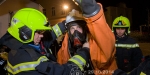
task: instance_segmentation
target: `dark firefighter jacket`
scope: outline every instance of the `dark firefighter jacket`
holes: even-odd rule
[[[67,63],[60,66],[58,63],[51,61],[51,59],[49,59],[44,55],[39,52],[33,47],[28,44],[24,44],[15,39],[7,32],[1,39],[0,42],[4,45],[11,49],[11,50],[8,55],[7,67],[6,67],[9,74],[18,75],[67,75],[75,71],[74,70],[74,69],[78,69],[82,70],[83,63],[84,65],[89,58],[88,49],[89,48],[81,48],[84,50],[79,51],[75,57],[70,59]],[[49,37],[42,39],[44,46],[50,46],[51,43],[60,35],[60,31],[62,31],[61,27],[59,27],[57,26],[53,28],[54,30],[58,28],[59,28],[59,30],[59,31],[55,31],[51,31],[51,34],[49,34],[51,38],[51,40]]]
[[[49,47],[58,36],[55,34],[58,34],[58,32],[51,31],[51,32],[46,31],[44,34],[45,37],[43,38],[42,39],[43,42],[42,42],[45,48],[46,48],[50,48]],[[63,23],[66,21],[61,21],[63,22],[59,23],[52,27],[53,31],[54,29],[58,29],[62,32],[60,33],[64,33],[66,30],[65,25]],[[4,61],[1,57],[0,59],[0,65],[1,63],[0,67],[1,71],[0,69],[2,75],[5,75],[7,73],[5,69],[5,66],[3,65],[6,65],[6,61]],[[6,34],[8,34],[7,32],[5,35],[0,38],[0,45],[2,45],[7,39],[8,38],[10,37]],[[47,55],[48,53],[49,54],[49,56],[49,60],[50,59],[54,61],[56,61],[56,58],[52,55],[54,54],[50,54],[49,53],[51,52],[48,52],[48,51],[50,50],[46,49],[49,50],[47,51]],[[53,52],[55,52],[54,50]]]
[[[118,68],[126,72],[128,72],[132,70],[140,64],[142,60],[142,56],[143,57],[141,49],[139,47],[138,43],[132,38],[128,36],[126,36],[122,38],[120,38],[116,36],[116,45],[115,43],[116,49],[116,56],[117,64]]]
[[[150,55],[149,55],[147,56],[146,56],[144,61],[142,63],[141,62],[139,66],[134,69],[129,73],[128,74],[125,72],[119,69],[115,70],[113,75],[150,75]]]
[[[8,40],[3,43],[3,44],[11,49],[11,50],[8,55],[7,67],[6,67],[9,74],[12,75],[66,75],[70,74],[71,70],[75,69],[77,68],[76,64],[75,64],[71,61],[69,61],[65,64],[60,66],[58,63],[54,62],[47,58],[47,57],[36,50],[35,49],[35,48],[27,44],[24,44],[20,42],[12,37],[7,33],[8,37],[9,35],[10,37],[4,40]],[[83,50],[82,50],[77,54],[81,56],[86,59],[87,61],[89,57],[87,57],[86,53],[88,52],[83,52]],[[87,51],[88,51],[87,49],[89,48],[82,48]],[[72,60],[74,60],[73,58]]]

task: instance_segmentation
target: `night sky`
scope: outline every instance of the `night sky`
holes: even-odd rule
[[[102,4],[104,8],[108,6],[115,6],[120,2],[124,2],[125,3],[127,7],[132,8],[133,8],[132,18],[133,22],[132,23],[137,26],[144,25],[142,24],[147,24],[148,22],[147,23],[148,17],[148,9],[150,13],[150,0],[95,0],[98,2],[102,3]]]

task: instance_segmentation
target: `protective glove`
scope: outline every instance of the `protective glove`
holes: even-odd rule
[[[0,57],[4,59],[2,60],[7,60],[8,58],[8,53],[6,52],[2,52],[1,54],[0,52]]]
[[[82,11],[83,11],[83,15],[86,17],[91,17],[95,15],[99,12],[100,8],[101,7],[97,4],[95,0],[72,0],[76,3],[75,4],[79,5]]]

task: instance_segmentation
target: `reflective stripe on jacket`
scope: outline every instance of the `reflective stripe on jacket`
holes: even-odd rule
[[[140,46],[136,43],[134,44],[115,44],[116,47],[129,48],[135,48]]]
[[[35,67],[41,63],[39,62],[48,61],[48,58],[46,56],[42,56],[36,61],[26,62],[18,64],[14,66],[12,66],[9,62],[8,60],[7,64],[7,68],[6,66],[7,71],[13,74],[16,74],[20,72],[25,71],[35,70]]]

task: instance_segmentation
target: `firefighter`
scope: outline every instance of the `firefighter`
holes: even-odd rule
[[[69,33],[66,33],[62,43],[62,46],[59,51],[57,55],[57,61],[61,64],[63,64],[67,62],[78,50],[79,49],[81,48],[84,42],[88,41],[90,45],[90,54],[91,58],[90,59],[91,63],[89,62],[91,69],[89,68],[87,71],[88,74],[94,74],[99,75],[97,74],[106,75],[112,75],[112,73],[116,68],[117,70],[117,65],[115,59],[115,51],[116,53],[115,46],[115,39],[114,35],[106,22],[105,17],[103,12],[103,8],[101,4],[96,2],[95,0],[86,0],[78,1],[80,0],[75,0],[75,4],[76,2],[81,8],[84,19],[81,17],[75,14],[76,15],[73,15],[74,9],[66,18],[66,25],[68,32]],[[89,33],[88,31],[89,29]]]
[[[126,72],[129,72],[135,68],[141,63],[143,55],[141,49],[140,49],[138,44],[133,38],[129,36],[130,30],[130,22],[128,18],[123,16],[118,16],[120,17],[115,18],[112,24],[112,30],[114,33],[116,40],[116,45],[115,43],[116,49],[116,56],[117,64],[118,68]]]
[[[11,26],[8,28],[7,33],[0,39],[4,39],[3,44],[4,45],[11,49],[11,50],[8,54],[7,64],[6,68],[8,72],[9,75],[66,75],[70,74],[70,71],[72,74],[72,70],[83,71],[84,66],[89,58],[89,44],[87,43],[84,44],[82,49],[75,55],[71,58],[69,59],[67,63],[63,65],[59,65],[58,63],[54,62],[50,59],[48,59],[47,55],[44,55],[42,49],[40,45],[41,39],[42,38],[44,37],[44,32],[49,31],[50,31],[54,32],[56,36],[59,36],[61,33],[58,34],[59,31],[57,30],[58,31],[54,30],[60,27],[57,25],[56,27],[52,28],[50,27],[46,18],[41,12],[35,9],[31,8],[23,8],[18,11],[15,14],[12,18],[11,22]],[[53,36],[52,34],[51,36]]]

